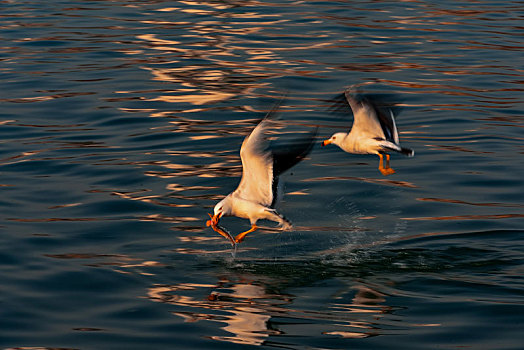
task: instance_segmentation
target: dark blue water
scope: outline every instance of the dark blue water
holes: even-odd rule
[[[312,2],[204,1],[22,1],[0,0],[0,107],[0,277],[0,348],[7,349],[239,349],[260,347],[270,349],[523,349],[524,292],[523,69],[522,59],[523,1],[318,1]],[[269,222],[247,237],[233,257],[229,243],[204,224],[215,203],[237,187],[241,170],[239,147],[244,137],[283,93],[288,94],[280,114],[291,124],[319,128],[319,141],[308,158],[285,175],[285,198],[278,209],[295,224],[292,231],[280,232]],[[402,111],[397,120],[402,145],[415,149],[415,158],[392,157],[396,174],[384,178],[378,171],[377,156],[347,154],[335,147],[320,147],[320,140],[348,128],[352,120],[326,113],[327,101],[352,84],[401,97]],[[234,234],[249,228],[247,219],[225,218],[221,223]]]

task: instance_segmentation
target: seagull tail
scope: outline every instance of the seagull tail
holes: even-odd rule
[[[407,148],[401,148],[400,152],[398,152],[409,157],[413,157],[414,155],[414,150]]]
[[[388,141],[382,141],[381,146],[386,150],[394,151],[402,154],[409,157],[413,157],[414,155],[414,150],[407,148],[401,147],[395,144]]]

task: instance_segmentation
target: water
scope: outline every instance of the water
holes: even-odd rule
[[[522,1],[350,1],[282,2],[232,1],[24,1],[0,0],[0,73],[2,84],[0,119],[1,289],[0,345],[2,349],[247,349],[336,349],[425,348],[522,349],[524,341],[523,192]],[[237,186],[241,168],[238,151],[243,138],[282,94],[287,93],[281,116],[295,125],[319,126],[319,139],[309,158],[285,175],[285,196],[279,210],[296,225],[293,231],[277,232],[269,222],[261,222],[263,228],[247,237],[233,257],[228,242],[204,225],[214,204]],[[320,140],[348,127],[351,119],[325,114],[326,101],[354,83],[373,90],[400,95],[403,109],[397,120],[402,144],[416,150],[415,158],[393,157],[394,176],[382,177],[376,156],[345,154],[335,147],[319,147]],[[247,221],[228,217],[221,222],[234,234],[249,228]]]

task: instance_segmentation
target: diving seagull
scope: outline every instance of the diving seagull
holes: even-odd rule
[[[343,150],[349,153],[360,154],[376,154],[380,157],[379,170],[385,176],[396,172],[389,166],[390,155],[387,153],[391,151],[400,153],[410,157],[414,156],[414,151],[408,148],[404,148],[400,146],[397,128],[395,122],[395,117],[392,109],[388,106],[381,105],[380,101],[376,101],[369,97],[357,97],[353,89],[350,88],[344,91],[345,101],[345,105],[349,104],[354,116],[354,120],[353,125],[349,133],[338,132],[334,134],[329,139],[322,141],[322,146],[333,144],[337,145]],[[385,156],[385,167],[384,164],[384,154]]]
[[[277,222],[282,230],[286,230],[292,227],[291,222],[275,210],[275,205],[280,197],[279,184],[279,175],[289,169],[307,156],[312,149],[317,130],[309,134],[305,137],[287,145],[278,147],[271,144],[268,139],[268,131],[278,124],[275,120],[277,105],[267,114],[244,140],[240,150],[240,154],[242,165],[242,177],[237,188],[214,206],[214,215],[207,214],[212,218],[206,222],[206,226],[211,226],[215,231],[231,241],[233,245],[242,242],[246,235],[254,231],[258,228],[256,224],[258,220],[265,219]],[[251,220],[251,228],[233,238],[230,234],[218,225],[219,221],[223,216],[235,216]]]

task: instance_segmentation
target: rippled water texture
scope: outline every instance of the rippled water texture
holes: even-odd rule
[[[1,349],[238,349],[261,347],[271,349],[459,349],[522,349],[524,309],[523,256],[524,241],[523,124],[523,1],[315,1],[311,2],[221,1],[72,1],[0,0],[0,185],[1,195],[0,250],[1,293],[0,342]],[[215,203],[237,186],[241,172],[239,148],[243,138],[281,95],[287,94],[280,116],[290,127],[319,129],[318,142],[307,159],[287,173],[280,211],[294,223],[293,231],[279,232],[271,222],[260,222],[262,229],[248,236],[233,255],[229,243],[204,224]],[[415,158],[391,157],[396,174],[384,178],[379,172],[377,156],[345,154],[335,146],[320,147],[321,140],[350,127],[352,118],[326,113],[330,99],[355,83],[372,92],[398,94],[402,109],[397,119],[402,145],[415,149]],[[249,228],[248,220],[227,217],[220,222],[234,234]]]

